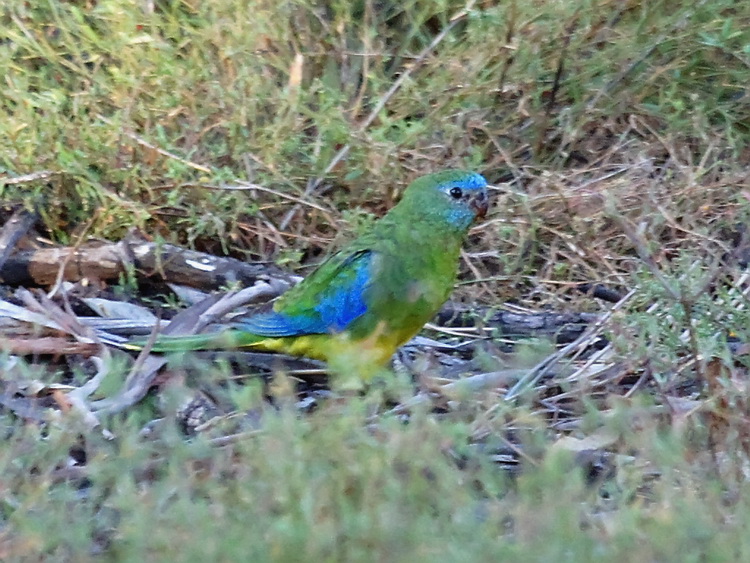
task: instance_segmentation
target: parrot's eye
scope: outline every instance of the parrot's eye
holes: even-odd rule
[[[463,192],[461,188],[458,187],[454,187],[450,189],[449,194],[455,199],[459,199],[463,196]]]

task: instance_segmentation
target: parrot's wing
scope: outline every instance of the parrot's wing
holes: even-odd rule
[[[365,293],[371,282],[373,254],[370,250],[361,250],[347,255],[338,254],[333,256],[308,277],[281,297],[271,311],[258,313],[237,321],[233,327],[264,337],[281,337],[338,332],[345,329],[349,324],[367,311]]]

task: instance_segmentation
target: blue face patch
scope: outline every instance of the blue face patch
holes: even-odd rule
[[[462,178],[457,180],[446,182],[446,185],[457,186],[469,191],[480,190],[485,190],[487,185],[486,179],[481,175],[477,173],[468,173]]]
[[[450,225],[461,229],[468,228],[477,216],[477,212],[470,202],[473,198],[480,197],[486,198],[486,190],[487,182],[482,175],[475,173],[460,173],[439,183],[437,189],[447,196],[452,205],[445,210],[445,219]]]

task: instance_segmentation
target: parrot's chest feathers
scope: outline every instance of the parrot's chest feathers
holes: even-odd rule
[[[446,283],[439,283],[435,280],[422,279],[412,281],[406,284],[404,295],[406,302],[411,303],[417,303],[421,301],[430,304],[436,303],[441,304],[446,298]]]
[[[403,294],[406,301],[413,303],[422,300],[428,303],[434,303],[441,304],[447,297],[455,281],[456,272],[460,249],[458,241],[443,241],[438,237],[427,241],[423,240],[411,246],[416,249],[414,258],[401,264],[404,281]]]

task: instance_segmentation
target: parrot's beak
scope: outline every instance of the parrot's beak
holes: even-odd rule
[[[472,209],[476,212],[477,217],[481,219],[485,217],[487,213],[489,205],[489,199],[486,191],[481,191],[473,196],[469,204]]]

